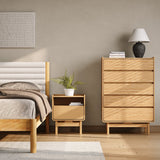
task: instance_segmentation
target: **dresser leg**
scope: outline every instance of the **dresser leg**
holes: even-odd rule
[[[82,121],[78,122],[80,123],[80,135],[82,135]]]
[[[145,133],[149,135],[150,133],[150,124],[148,124],[150,123],[146,124],[145,131]]]
[[[147,133],[149,136],[150,132],[150,124],[148,122],[147,127]]]
[[[110,130],[109,125],[109,123],[106,123],[106,126],[107,134],[108,136],[110,132],[109,128]]]
[[[55,123],[55,135],[58,135],[58,131],[57,120]]]

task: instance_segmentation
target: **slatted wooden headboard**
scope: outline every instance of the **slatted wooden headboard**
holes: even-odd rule
[[[45,93],[46,93],[47,96],[49,96],[49,62],[0,62],[0,84],[15,81],[22,81],[31,82],[37,84],[41,86],[41,91]]]

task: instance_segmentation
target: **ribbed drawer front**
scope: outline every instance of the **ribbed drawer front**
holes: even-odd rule
[[[54,114],[53,112],[54,117],[52,117],[56,120],[82,120],[84,119],[83,114],[84,106],[54,106],[54,111],[53,109]]]
[[[104,108],[104,110],[103,121],[110,122],[123,122],[121,123],[126,122],[149,122],[153,121],[154,117],[153,119],[153,108]]]
[[[120,95],[124,94],[129,95],[127,94],[136,95],[153,95],[153,84],[149,83],[142,83],[144,84],[138,83],[124,83],[120,84],[118,83],[114,84],[110,83],[111,84],[106,83],[105,85],[104,83],[104,94],[116,95]]]
[[[104,107],[153,107],[153,96],[104,96]]]
[[[154,58],[104,58],[103,56],[102,61],[102,121],[106,123],[133,123],[150,122],[154,121],[154,83]]]
[[[108,59],[104,60],[104,70],[152,70],[154,69],[153,62],[153,58],[143,59],[136,59],[133,58],[129,59]]]
[[[154,78],[153,76],[153,72],[151,71],[104,71],[104,82],[153,82]]]

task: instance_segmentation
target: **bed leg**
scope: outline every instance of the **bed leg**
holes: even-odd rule
[[[45,125],[46,123],[46,133],[49,133],[49,114],[46,118]]]
[[[36,149],[37,135],[36,119],[32,119],[31,122],[31,126],[30,139],[30,152],[32,153],[36,153]]]

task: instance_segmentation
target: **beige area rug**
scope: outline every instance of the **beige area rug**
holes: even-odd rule
[[[30,143],[28,142],[0,142],[0,160],[105,160],[100,143],[101,142],[37,142],[37,153],[33,154],[28,152],[30,148]]]

